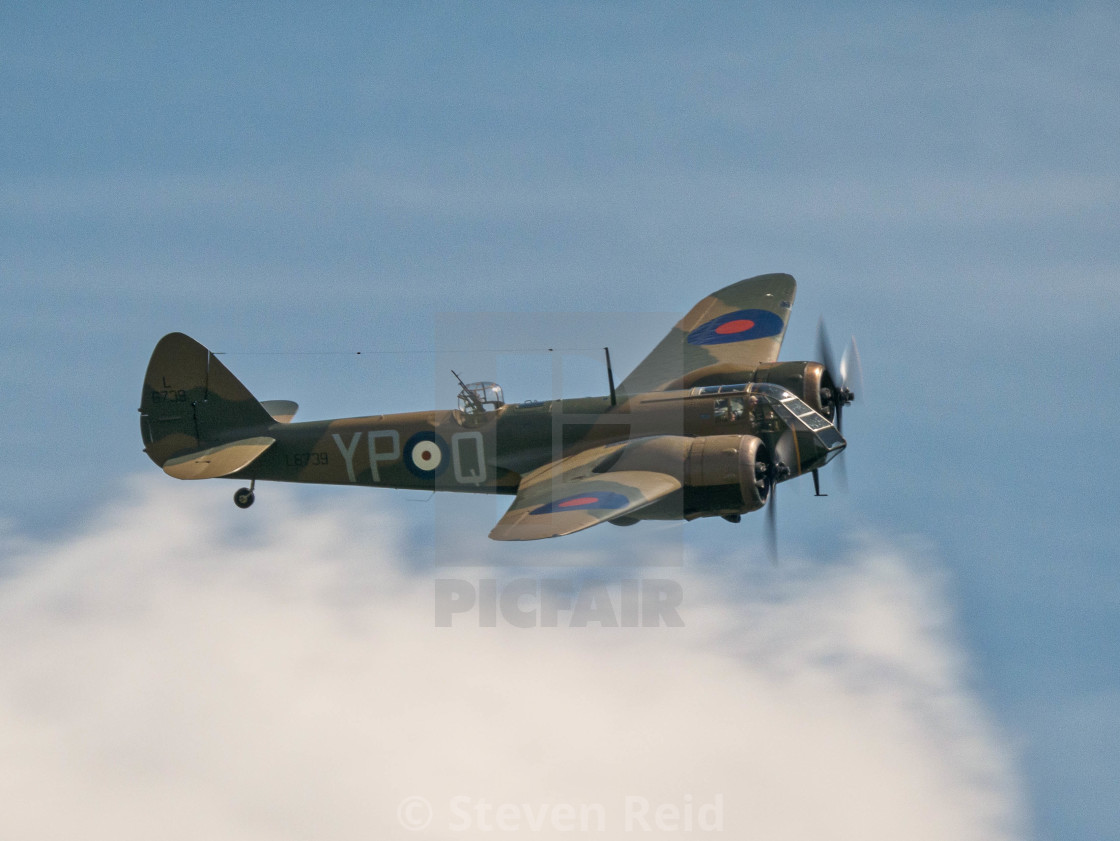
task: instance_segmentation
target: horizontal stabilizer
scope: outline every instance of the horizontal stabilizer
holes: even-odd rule
[[[262,407],[278,422],[283,423],[290,423],[298,410],[298,403],[288,400],[267,400],[261,402]]]
[[[172,458],[162,465],[163,470],[172,477],[187,480],[217,478],[236,473],[248,466],[276,442],[274,438],[261,436],[245,439]]]

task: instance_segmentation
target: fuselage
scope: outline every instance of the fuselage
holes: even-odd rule
[[[797,456],[791,476],[820,467],[844,447],[844,441],[828,421],[784,390],[758,384],[707,387],[623,397],[615,406],[607,396],[507,404],[488,411],[438,410],[297,423],[277,423],[266,431],[277,442],[245,470],[229,478],[484,493],[515,494],[522,477],[557,460],[595,447],[655,436],[754,435],[769,443],[792,422],[795,432]],[[787,401],[780,406],[775,396],[780,390]],[[804,409],[808,424],[794,417]],[[230,430],[231,440],[245,431]]]

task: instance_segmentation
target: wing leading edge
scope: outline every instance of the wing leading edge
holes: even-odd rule
[[[695,305],[645,359],[620,383],[619,390],[631,395],[691,386],[691,380],[707,374],[734,376],[734,372],[753,370],[763,363],[776,362],[796,293],[796,281],[789,274],[766,274],[740,281],[711,294]]]

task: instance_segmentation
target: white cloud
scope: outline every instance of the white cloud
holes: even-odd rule
[[[451,797],[548,807],[563,803],[602,805],[608,835],[623,835],[627,795],[694,809],[722,795],[724,837],[868,839],[1001,839],[1020,834],[1020,805],[1006,751],[973,696],[935,576],[890,550],[875,549],[829,569],[789,562],[769,581],[743,582],[672,567],[649,573],[681,582],[685,628],[479,628],[477,620],[433,627],[433,578],[479,578],[492,573],[486,567],[410,572],[402,520],[374,510],[368,497],[346,510],[299,510],[284,489],[273,489],[250,513],[237,512],[224,495],[155,480],[141,482],[82,532],[49,544],[7,539],[0,604],[0,838],[339,839],[413,837],[398,825],[397,804],[414,794],[430,800],[435,816],[424,837],[486,837],[449,831]]]

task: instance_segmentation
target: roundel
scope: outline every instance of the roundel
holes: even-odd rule
[[[586,493],[567,497],[547,503],[531,511],[532,515],[556,513],[573,510],[602,509],[616,509],[626,507],[630,501],[622,494],[611,491],[593,491]]]
[[[403,457],[405,464],[409,471],[419,478],[428,479],[438,476],[447,468],[449,461],[448,445],[440,437],[430,430],[426,430],[417,433],[410,437],[404,446]]]
[[[698,345],[709,345],[743,341],[770,337],[780,334],[785,326],[781,316],[768,310],[756,309],[749,309],[730,312],[713,319],[697,327],[689,333],[686,339],[689,344]]]

